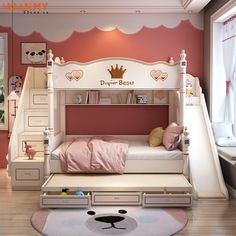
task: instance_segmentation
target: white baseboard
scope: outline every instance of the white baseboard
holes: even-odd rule
[[[230,186],[230,185],[226,183],[226,186],[229,192],[230,197],[236,199],[236,190]]]

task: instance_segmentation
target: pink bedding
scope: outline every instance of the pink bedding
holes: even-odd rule
[[[78,138],[72,141],[68,141],[62,144],[60,150],[60,154],[61,166],[63,171],[69,173],[118,173],[123,173],[128,152],[128,143],[127,141],[111,137],[94,137],[90,138]]]

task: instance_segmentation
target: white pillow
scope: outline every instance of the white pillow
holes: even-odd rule
[[[232,131],[232,124],[230,123],[216,122],[218,123],[212,123],[213,132],[214,132],[215,139],[218,139],[220,137],[228,137],[232,138],[234,137]]]
[[[236,146],[236,138],[234,137],[220,137],[216,139],[216,143],[218,146],[231,147]]]

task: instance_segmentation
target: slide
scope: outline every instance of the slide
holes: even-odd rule
[[[189,159],[190,169],[190,179],[193,186],[193,190],[195,198],[217,198],[228,199],[228,192],[226,187],[224,181],[215,144],[211,126],[206,106],[205,99],[203,94],[201,94],[200,97],[192,97],[192,105],[187,105],[185,113],[185,123],[189,131],[190,143],[189,151],[190,155]]]

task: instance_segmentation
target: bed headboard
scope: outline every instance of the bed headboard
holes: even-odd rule
[[[48,68],[53,65],[53,75],[52,80],[54,89],[76,89],[93,90],[116,89],[128,90],[132,89],[136,90],[141,89],[154,89],[175,90],[180,88],[180,66],[179,62],[174,62],[170,63],[161,61],[153,63],[147,63],[133,59],[121,58],[107,58],[89,62],[90,63],[68,62],[61,64],[53,63],[52,58],[52,53],[49,52]],[[182,52],[183,56],[184,52]]]

